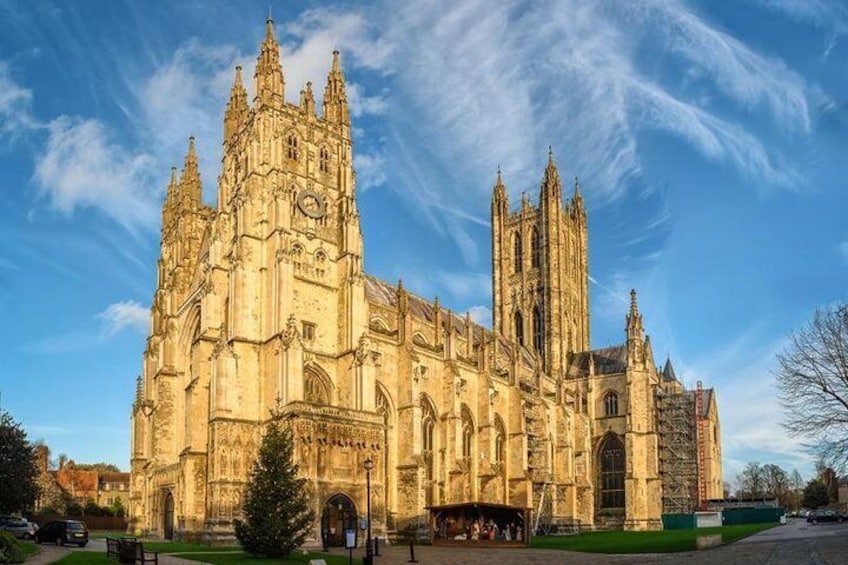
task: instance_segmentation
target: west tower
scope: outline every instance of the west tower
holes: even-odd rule
[[[508,194],[499,169],[492,199],[493,311],[494,330],[537,354],[545,372],[554,375],[562,375],[569,353],[589,350],[588,272],[588,246],[586,213],[579,183],[575,178],[573,198],[563,207],[562,186],[553,156],[550,152],[540,187],[538,207],[531,204],[526,195],[522,195],[520,207],[515,213],[510,210]]]

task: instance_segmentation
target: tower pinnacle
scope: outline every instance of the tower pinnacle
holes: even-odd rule
[[[285,90],[285,83],[279,59],[279,46],[275,38],[273,21],[269,16],[266,25],[266,36],[262,43],[257,61],[255,73],[256,93],[255,99],[257,109],[263,106],[270,106],[281,108],[284,102]]]
[[[242,66],[236,66],[234,80],[229,99],[225,112],[224,131],[224,143],[229,142],[232,138],[242,127],[247,120],[250,110],[247,99],[247,92],[243,85],[242,76]]]
[[[350,120],[345,85],[345,79],[344,74],[341,68],[339,51],[334,49],[331,69],[329,73],[324,95],[323,112],[323,119],[333,123],[350,126]]]

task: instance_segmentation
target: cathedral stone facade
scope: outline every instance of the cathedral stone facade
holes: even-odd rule
[[[492,198],[493,297],[494,329],[483,328],[464,315],[365,273],[360,218],[356,201],[351,124],[339,54],[334,53],[319,116],[310,83],[301,91],[299,105],[288,103],[273,23],[269,21],[255,71],[255,97],[251,106],[238,67],[224,118],[224,151],[215,208],[203,203],[193,138],[180,174],[173,170],[163,209],[161,250],[147,346],[132,411],[131,529],[148,535],[216,541],[232,539],[233,519],[239,517],[248,475],[271,410],[276,408],[294,432],[296,461],[307,481],[316,515],[314,538],[337,542],[344,524],[366,514],[365,460],[370,458],[373,526],[378,535],[424,527],[427,506],[466,501],[487,501],[533,508],[534,521],[590,527],[605,525],[637,530],[661,528],[663,475],[657,391],[683,388],[657,368],[633,291],[622,346],[590,351],[587,215],[578,183],[564,205],[562,183],[551,154],[542,176],[538,205],[523,198],[519,210],[513,212],[499,171]],[[720,450],[709,462],[709,497],[721,496]],[[712,394],[711,429],[718,447],[718,412]]]

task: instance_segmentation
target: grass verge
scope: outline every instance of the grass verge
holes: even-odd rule
[[[689,530],[668,530],[652,532],[629,532],[621,531],[599,532],[589,532],[572,536],[537,536],[531,540],[531,548],[556,549],[580,552],[618,554],[643,553],[665,553],[695,550],[697,536],[721,534],[724,543],[729,543],[777,525],[777,523],[767,523],[763,524],[749,524]]]
[[[81,551],[79,552],[73,552],[53,563],[60,565],[115,565],[115,561],[112,561],[107,558],[105,553]]]
[[[241,546],[213,546],[197,543],[157,541],[150,541],[142,540],[145,551],[153,551],[163,553],[201,552],[206,553],[218,552],[225,551],[223,552],[241,551]]]

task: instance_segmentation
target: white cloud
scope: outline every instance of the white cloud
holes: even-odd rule
[[[8,64],[0,60],[0,136],[8,136],[13,138],[37,126],[37,122],[34,118],[31,111],[32,93],[30,89],[25,88],[16,82],[13,78]]]
[[[63,213],[70,214],[77,208],[95,208],[106,214],[132,232],[140,228],[150,229],[157,224],[158,210],[155,194],[150,186],[150,170],[155,160],[145,153],[133,154],[111,141],[106,129],[100,122],[63,116],[50,122],[47,127],[49,132],[46,148],[36,158],[34,178],[38,182],[41,192],[48,197],[52,206]]]
[[[485,306],[479,305],[470,307],[469,310],[470,316],[473,321],[487,328],[492,328],[493,322],[493,314],[491,309]]]
[[[124,301],[111,304],[103,311],[96,315],[96,318],[100,320],[103,326],[102,331],[105,336],[110,336],[118,333],[124,329],[129,328],[144,334],[147,331],[149,326],[150,312],[148,308],[135,301]]]
[[[465,245],[468,229],[458,214],[449,219],[433,210],[434,206],[468,212],[488,197],[496,165],[500,164],[513,199],[522,190],[539,186],[547,145],[552,144],[564,179],[577,172],[595,200],[620,196],[643,171],[641,152],[642,133],[658,130],[679,139],[709,160],[728,163],[747,177],[761,181],[753,185],[796,187],[801,180],[789,161],[775,152],[774,145],[729,118],[738,109],[769,114],[780,131],[809,132],[809,85],[781,61],[761,55],[697,15],[683,3],[671,0],[629,4],[627,11],[575,0],[553,0],[495,5],[481,0],[458,3],[430,0],[425,10],[419,5],[405,7],[391,20],[388,34],[397,88],[389,94],[389,104],[403,103],[404,111],[390,114],[390,184],[441,233],[453,236],[467,261],[473,263],[479,254]],[[656,71],[640,61],[647,43],[675,56],[680,64],[694,70],[689,80],[730,99],[730,111],[723,115],[708,106],[710,95],[691,96],[673,81],[659,82]]]
[[[385,163],[385,157],[380,153],[367,154],[359,152],[354,155],[354,168],[356,172],[357,188],[362,191],[372,188],[376,188],[384,184],[386,180]]]

